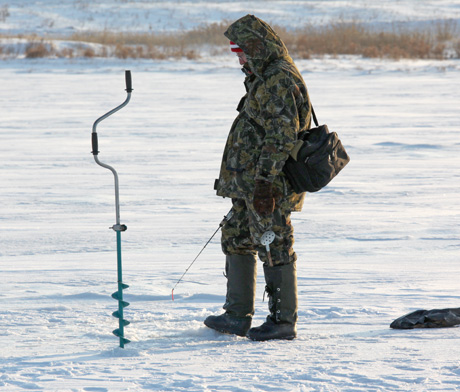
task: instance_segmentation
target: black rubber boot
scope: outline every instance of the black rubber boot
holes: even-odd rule
[[[227,313],[217,316],[209,316],[205,319],[204,324],[208,327],[222,333],[230,334],[234,334],[242,337],[246,336],[251,326],[252,317],[238,317],[232,316]]]
[[[295,262],[291,264],[271,267],[264,265],[265,280],[267,284],[266,289],[269,296],[269,307],[270,313],[265,323],[258,327],[250,329],[247,336],[252,340],[259,341],[263,341],[275,339],[282,339],[291,340],[297,337],[296,325],[297,319],[297,279]]]
[[[245,336],[250,328],[254,312],[254,308],[256,281],[256,257],[252,255],[227,255],[226,260],[227,294],[225,303],[223,307],[227,312],[219,316],[210,316],[205,319],[204,324],[208,327],[222,333],[235,334],[239,336]]]

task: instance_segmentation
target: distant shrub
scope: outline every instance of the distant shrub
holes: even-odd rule
[[[106,30],[99,32],[82,32],[74,33],[70,38],[71,40],[97,43],[107,45],[141,45],[171,47],[181,47],[206,44],[211,45],[220,45],[227,44],[228,40],[223,34],[230,22],[223,21],[219,23],[213,23],[199,26],[194,29],[186,31],[159,33],[148,33],[116,32]]]
[[[457,28],[454,22],[445,21],[423,31],[413,30],[406,30],[396,27],[389,31],[378,31],[357,22],[348,23],[342,22],[332,23],[325,26],[307,26],[301,29],[291,30],[277,26],[273,27],[280,35],[292,55],[299,58],[309,58],[314,55],[360,55],[366,57],[372,57],[397,59],[404,58],[443,58],[443,41],[454,38]],[[194,59],[200,57],[196,48],[204,46],[210,47],[227,45],[228,41],[223,34],[230,22],[223,22],[200,26],[192,30],[173,33],[119,33],[107,31],[93,33],[73,34],[72,39],[98,43],[115,47],[115,53],[117,57],[126,58],[130,57],[153,58],[161,58],[160,53],[167,57],[184,57]],[[131,48],[135,45],[148,48],[141,53]]]
[[[58,57],[65,58],[73,58],[74,56],[74,50],[69,48],[65,48],[60,51],[56,53]]]
[[[300,30],[296,30],[292,32],[278,27],[280,35],[293,55],[303,58],[308,58],[312,55],[361,55],[365,57],[385,57],[394,59],[405,58],[431,58],[433,46],[431,36],[428,32],[421,33],[416,31],[376,31],[357,23],[335,23],[321,28],[310,26]]]
[[[90,47],[89,47],[82,49],[82,54],[83,56],[88,58],[92,58],[96,56],[96,53],[94,49]]]
[[[452,19],[447,19],[449,20],[445,20],[437,22],[434,26],[435,31],[436,33],[436,37],[438,41],[447,41],[452,39],[458,37],[458,28],[457,21]]]
[[[51,45],[46,44],[43,42],[32,42],[27,45],[25,49],[25,57],[30,59],[33,58],[39,58],[48,57],[53,54],[53,52],[50,46]]]
[[[128,58],[132,58],[136,57],[134,55],[135,51],[134,48],[121,44],[117,44],[115,48],[115,56],[118,58],[126,59]]]
[[[397,59],[406,58],[429,59],[442,59],[448,57],[460,57],[460,43],[456,21],[446,20],[432,25],[421,30],[404,28],[396,26],[389,30],[379,31],[361,23],[355,22],[347,23],[340,21],[322,26],[309,25],[299,29],[292,30],[274,25],[274,30],[279,33],[293,57],[307,59],[313,56],[332,55],[359,55],[364,57]],[[59,52],[43,42],[43,37],[40,42],[36,36],[32,36],[31,41],[26,48],[26,58],[46,57],[54,55],[62,57],[104,57],[156,59],[179,58],[198,59],[204,48],[211,54],[221,54],[229,41],[223,34],[230,22],[223,21],[219,23],[206,24],[188,31],[157,33],[141,33],[108,31],[75,33],[64,39],[83,43],[74,50],[64,49]],[[97,44],[97,49],[89,46],[88,44]]]

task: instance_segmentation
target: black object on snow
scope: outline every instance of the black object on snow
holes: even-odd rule
[[[446,309],[420,310],[408,314],[397,319],[390,324],[390,327],[396,329],[432,328],[437,328],[452,327],[460,324],[460,308],[450,308]]]

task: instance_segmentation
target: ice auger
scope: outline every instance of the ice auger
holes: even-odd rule
[[[123,290],[128,288],[129,286],[122,281],[122,268],[121,245],[121,232],[127,230],[127,226],[120,223],[119,189],[118,174],[114,168],[106,164],[99,161],[98,156],[98,138],[96,130],[97,125],[102,121],[127,105],[131,98],[132,86],[131,73],[128,69],[125,73],[126,88],[127,96],[126,100],[120,105],[103,115],[94,122],[92,130],[92,153],[97,164],[111,171],[114,175],[115,189],[115,198],[116,224],[111,227],[116,233],[117,243],[117,262],[118,284],[118,290],[112,294],[113,298],[118,301],[118,310],[111,315],[119,319],[119,328],[114,330],[113,334],[119,337],[119,344],[122,349],[130,341],[124,337],[124,327],[128,325],[129,321],[125,320],[123,314],[123,309],[129,305],[129,303],[123,300]]]

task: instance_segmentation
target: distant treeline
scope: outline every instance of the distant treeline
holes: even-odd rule
[[[201,57],[223,53],[227,48],[228,41],[222,34],[231,22],[223,22],[204,25],[192,30],[163,33],[140,33],[105,31],[76,33],[67,37],[13,36],[1,36],[0,53],[4,57],[24,56],[26,58],[51,57],[107,57],[157,59],[180,58],[197,59]],[[289,30],[283,27],[275,26],[274,28],[282,38],[294,58],[308,58],[325,55],[357,55],[370,58],[409,59],[440,59],[460,57],[460,40],[456,21],[447,20],[417,29],[411,29],[396,25],[392,29],[378,30],[358,22],[349,23],[341,22],[332,23],[324,26],[307,26],[301,29]],[[20,39],[23,44],[20,50],[9,42]]]

